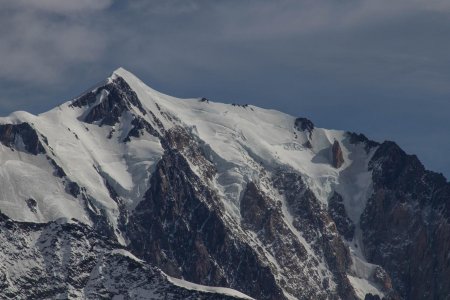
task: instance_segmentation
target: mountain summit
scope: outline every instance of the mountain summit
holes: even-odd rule
[[[216,103],[205,98],[179,99],[154,91],[124,68],[119,68],[101,84],[79,97],[37,116],[20,111],[0,120],[0,297],[8,299],[88,298],[92,299],[445,299],[450,293],[450,185],[443,176],[426,170],[416,156],[408,155],[393,142],[376,143],[361,134],[318,128],[310,120],[248,105]]]

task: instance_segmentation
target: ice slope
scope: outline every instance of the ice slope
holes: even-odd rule
[[[233,105],[195,99],[178,99],[155,91],[126,70],[119,68],[105,82],[110,82],[118,77],[123,78],[137,95],[145,110],[152,113],[144,115],[136,106],[121,116],[120,122],[113,126],[90,124],[82,121],[88,112],[85,108],[74,107],[71,100],[48,112],[35,116],[22,112],[0,119],[0,124],[28,122],[48,140],[47,153],[67,173],[65,178],[54,177],[54,168],[42,154],[32,155],[22,151],[16,151],[3,147],[0,153],[0,210],[13,219],[21,221],[46,222],[60,218],[74,218],[90,225],[91,221],[82,196],[76,197],[67,193],[65,184],[67,180],[75,182],[84,189],[96,207],[106,213],[119,241],[125,245],[126,237],[117,229],[121,209],[111,195],[107,185],[112,186],[119,195],[127,210],[132,211],[148,188],[148,179],[163,153],[163,148],[158,138],[148,134],[124,144],[123,139],[130,130],[132,116],[141,116],[158,129],[155,119],[159,120],[165,129],[180,125],[186,128],[203,143],[203,148],[209,153],[219,173],[214,179],[214,186],[223,197],[227,216],[239,223],[240,218],[239,202],[246,184],[251,181],[260,181],[261,167],[274,172],[280,168],[291,168],[301,173],[310,188],[325,207],[330,196],[335,191],[342,195],[347,213],[356,226],[371,190],[371,175],[366,166],[374,150],[367,152],[363,145],[350,143],[348,135],[343,131],[314,128],[311,134],[295,127],[295,117],[278,111],[259,108],[251,105]],[[337,140],[343,152],[344,164],[338,168],[333,167],[330,156],[330,147]],[[355,256],[363,260],[361,240],[349,242]],[[31,211],[26,201],[29,197],[37,201],[36,212]],[[101,103],[108,95],[105,91],[89,109]],[[357,276],[368,277],[355,271]],[[352,248],[356,242],[359,248]],[[291,218],[286,214],[287,223]]]

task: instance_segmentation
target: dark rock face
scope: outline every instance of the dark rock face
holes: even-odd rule
[[[343,165],[344,161],[342,150],[340,145],[338,141],[335,140],[331,148],[331,154],[330,152],[332,166],[335,168],[339,168]]]
[[[136,94],[122,78],[118,77],[110,83],[98,88],[94,91],[90,92],[74,101],[71,105],[74,107],[80,107],[89,106],[91,107],[87,114],[84,116],[83,121],[89,123],[97,123],[101,126],[106,124],[111,126],[117,123],[124,112],[130,110],[132,106],[137,107],[141,113],[145,115],[147,113],[143,107]]]
[[[312,145],[310,141],[306,141],[308,142],[305,142],[303,146],[306,148],[311,149],[312,149]]]
[[[364,300],[381,300],[381,298],[377,295],[373,295],[369,293],[370,294],[366,294]]]
[[[139,116],[135,116],[131,122],[132,128],[127,135],[127,136],[124,140],[124,142],[129,142],[131,139],[131,137],[139,138],[141,136],[146,132],[156,137],[160,137],[160,135],[158,131],[153,128],[154,127],[141,117]]]
[[[71,103],[71,106],[80,108],[86,106],[92,105],[96,102],[98,89],[94,89],[96,90],[88,92],[87,93],[75,100]]]
[[[35,130],[30,124],[26,123],[19,124],[6,124],[0,125],[0,143],[12,149],[19,150],[23,143],[24,148],[23,150],[31,154],[36,155],[45,153],[45,150],[39,139],[39,137]]]
[[[66,191],[72,195],[72,196],[76,198],[80,195],[81,191],[81,189],[79,185],[75,182],[69,181],[66,186]]]
[[[37,211],[37,204],[36,200],[35,200],[31,198],[30,198],[26,200],[25,200],[29,209],[34,213],[38,212]]]
[[[357,299],[353,289],[346,275],[351,263],[350,253],[338,234],[336,227],[331,217],[322,207],[312,191],[307,188],[299,174],[285,171],[278,174],[274,181],[275,186],[285,197],[289,208],[294,218],[293,224],[298,231],[301,232],[306,241],[311,244],[316,253],[321,253],[330,269],[333,273],[334,279],[338,286],[338,291],[340,299]],[[325,290],[328,287],[324,286]]]
[[[318,260],[308,255],[307,251],[285,224],[281,207],[281,202],[277,202],[269,197],[257,187],[254,182],[248,183],[241,201],[242,227],[246,230],[250,230],[256,235],[263,245],[267,245],[267,248],[271,255],[276,258],[279,265],[286,274],[290,274],[284,284],[284,289],[292,295],[300,299],[323,299],[334,295],[330,292],[328,293],[317,287],[323,286],[325,289],[327,282],[321,282],[320,274],[317,272]],[[297,289],[298,286],[303,286],[303,292]],[[311,281],[315,281],[315,286],[311,285]]]
[[[105,209],[102,207],[98,207],[94,204],[96,203],[95,199],[85,192],[84,188],[81,196],[85,203],[86,210],[93,224],[92,228],[101,235],[113,240],[117,239],[116,238],[113,227],[108,218]]]
[[[373,172],[374,191],[361,218],[361,227],[363,231],[366,258],[371,262],[381,265],[390,275],[394,288],[398,290],[403,299],[446,299],[450,293],[450,224],[450,186],[442,175],[427,171],[415,156],[405,154],[394,142],[384,142],[376,151],[369,165]]]
[[[64,170],[58,165],[54,159],[49,156],[47,156],[47,159],[53,167],[54,171],[54,175],[60,178],[62,178],[67,176]]]
[[[359,134],[352,132],[347,132],[347,135],[351,144],[356,144],[361,143],[365,144],[365,148],[366,152],[367,152],[371,151],[369,150],[380,145],[379,143],[368,139],[364,134]]]
[[[332,218],[336,225],[338,231],[346,240],[351,241],[353,238],[355,229],[355,225],[353,223],[347,215],[343,201],[342,196],[335,192],[330,198],[328,202],[328,212]]]
[[[267,239],[274,240],[276,231],[275,226],[280,226],[283,222],[276,222],[282,220],[275,220],[275,216],[271,211],[279,209],[273,204],[273,201],[261,193],[253,182],[250,182],[247,186],[243,197],[241,201],[241,205],[240,209],[242,217],[242,221],[244,226],[256,232],[261,232],[265,235]],[[299,251],[304,257],[306,254],[306,250],[300,244]]]
[[[309,137],[311,138],[313,130],[314,130],[314,126],[313,122],[306,118],[304,118],[300,117],[295,120],[295,128],[300,131],[306,131],[309,133]]]
[[[391,296],[397,296],[395,297],[390,297],[393,299],[399,299],[399,297],[393,293],[393,287],[392,282],[390,277],[384,269],[378,266],[379,267],[376,267],[374,272],[372,275],[372,279],[374,283],[381,287],[383,291],[388,293],[391,292]]]
[[[260,261],[252,248],[238,239],[234,235],[225,225],[220,216],[223,209],[217,196],[190,168],[189,164],[179,151],[191,141],[182,138],[171,139],[169,133],[165,143],[167,149],[150,180],[150,188],[130,219],[128,226],[131,243],[130,246],[136,254],[155,264],[171,275],[184,278],[197,283],[216,286],[227,286],[243,291],[260,299],[283,299],[282,291],[277,287],[274,278],[269,268]]]

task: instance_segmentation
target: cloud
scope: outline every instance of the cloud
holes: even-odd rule
[[[0,0],[0,85],[12,87],[0,96],[0,111],[8,112],[14,108],[41,111],[75,95],[119,66],[128,68],[155,88],[177,96],[207,96],[219,100],[236,102],[241,101],[312,117],[321,126],[362,131],[381,139],[387,138],[398,140],[411,149],[413,144],[427,140],[431,132],[436,132],[430,145],[443,145],[437,141],[448,138],[442,133],[450,131],[450,126],[441,112],[450,111],[448,96],[450,89],[450,2],[446,0],[345,0],[341,1],[281,0],[136,0],[130,1]],[[413,128],[420,114],[428,121],[429,131],[408,132],[408,128]],[[422,147],[417,149],[436,167],[443,164],[433,159],[436,155]]]
[[[377,1],[292,1],[288,0],[270,1],[182,1],[164,1],[133,1],[121,16],[120,25],[110,27],[116,40],[111,41],[117,51],[117,57],[133,67],[157,70],[160,74],[189,72],[193,69],[209,72],[224,71],[245,72],[244,68],[252,68],[259,74],[262,67],[285,66],[287,70],[295,68],[311,74],[316,73],[337,77],[342,81],[358,81],[365,85],[375,81],[387,86],[392,84],[448,91],[446,63],[450,61],[446,29],[450,22],[442,18],[450,12],[450,4],[445,1],[431,0],[426,2],[417,0]]]
[[[106,9],[111,1],[52,1],[48,0],[32,1],[14,0],[16,1],[0,1],[2,8],[0,15],[0,37],[1,41],[0,48],[0,79],[37,85],[46,84],[53,84],[61,80],[67,70],[76,65],[95,62],[104,52],[107,40],[100,30],[95,30],[95,23],[93,19],[101,10]]]
[[[289,0],[267,1],[207,1],[203,0],[123,1],[114,3],[109,0],[90,1],[48,0],[0,0],[4,9],[0,15],[2,28],[9,28],[0,32],[0,55],[4,58],[0,64],[0,78],[34,84],[57,83],[75,69],[92,64],[105,66],[114,62],[165,73],[184,72],[176,69],[185,68],[187,73],[192,69],[214,72],[222,70],[229,71],[262,66],[283,65],[290,69],[296,68],[311,73],[339,76],[340,80],[383,81],[387,85],[396,80],[397,84],[412,85],[419,84],[424,88],[448,90],[446,70],[441,63],[450,61],[450,55],[443,53],[448,49],[447,34],[443,29],[440,34],[436,28],[450,25],[439,17],[450,12],[449,1],[431,0],[426,2],[418,0],[376,1],[365,0],[327,1],[297,1]],[[428,46],[437,41],[445,47]]]
[[[12,8],[32,10],[43,12],[60,14],[87,13],[91,13],[94,11],[102,10],[111,6],[113,0],[97,0],[93,1],[89,0],[35,0],[31,1],[23,0],[2,0],[0,3],[4,6],[8,6]]]
[[[136,12],[143,13],[147,15],[178,15],[182,14],[191,13],[200,9],[202,5],[206,5],[206,1],[190,0],[176,0],[158,1],[136,0],[128,2],[128,8],[136,13]]]

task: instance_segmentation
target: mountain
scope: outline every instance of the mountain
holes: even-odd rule
[[[24,112],[17,112],[0,120],[0,256],[0,297],[7,299],[243,299],[450,299],[450,185],[442,175],[426,170],[416,156],[408,155],[393,142],[376,143],[361,134],[318,128],[309,120],[249,105],[215,103],[205,98],[179,99],[162,94],[150,88],[129,72],[120,68],[102,83],[73,100],[37,116]]]

